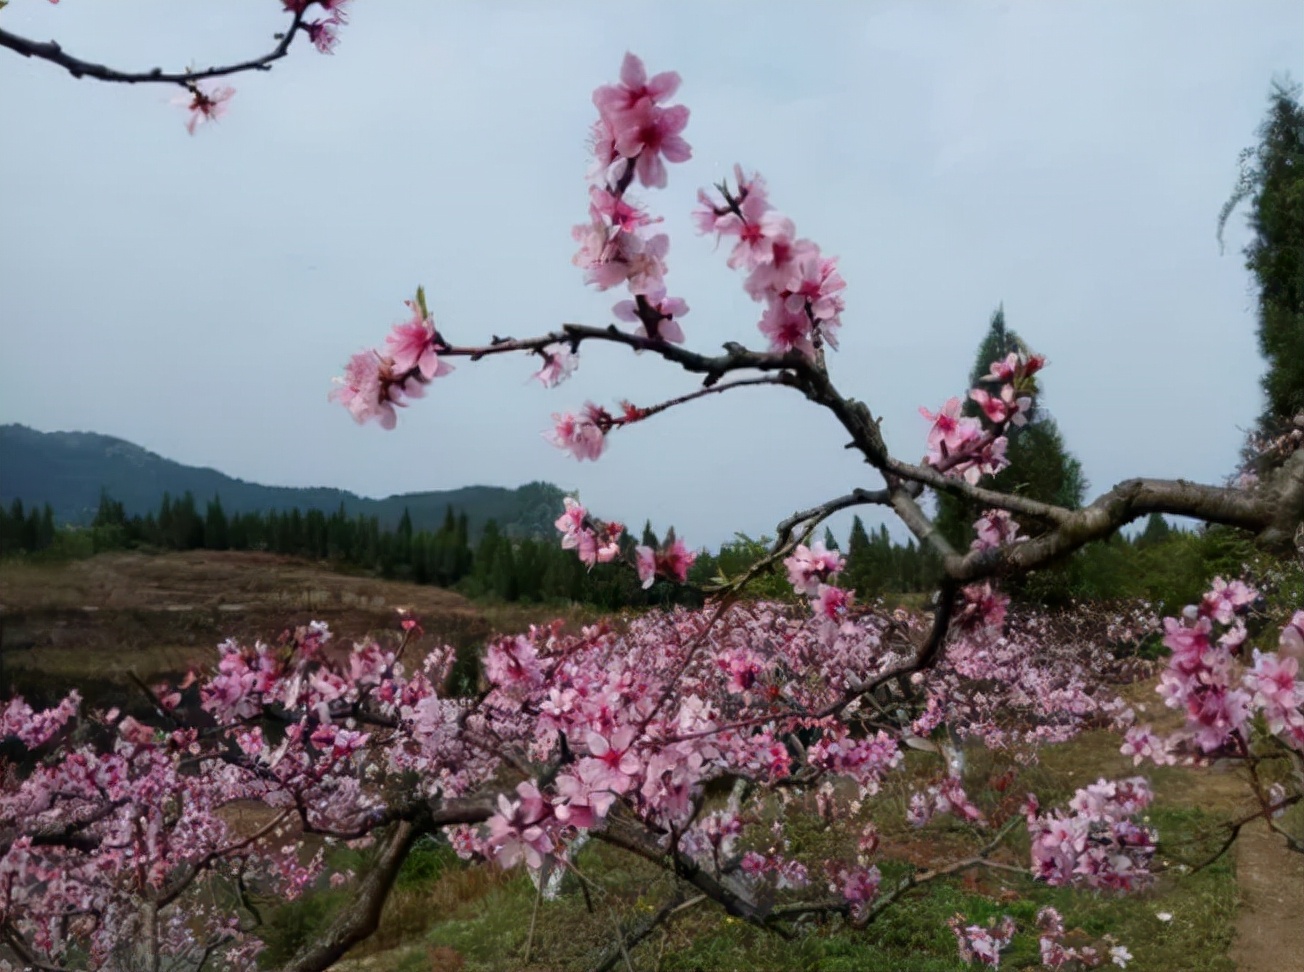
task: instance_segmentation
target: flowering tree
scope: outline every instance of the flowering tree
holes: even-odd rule
[[[1153,512],[1182,514],[1247,530],[1267,546],[1290,546],[1304,518],[1304,450],[1291,453],[1249,489],[1135,478],[1075,511],[987,488],[983,481],[1006,466],[1007,430],[1025,421],[1044,359],[1020,351],[995,361],[973,397],[988,421],[962,415],[959,398],[927,411],[926,455],[916,463],[890,454],[871,408],[839,390],[826,364],[842,323],[845,285],[832,259],[772,205],[763,179],[738,167],[733,181],[699,193],[696,227],[730,246],[726,260],[760,308],[761,348],[730,342],[716,355],[688,348],[687,304],[667,289],[668,238],[631,190],[665,186],[670,165],[688,162],[687,107],[671,103],[681,80],[626,55],[618,82],[596,90],[587,220],[575,227],[576,264],[598,290],[624,289],[610,326],[568,324],[538,336],[456,345],[437,326],[422,289],[381,346],[353,355],[331,395],[359,421],[394,428],[400,410],[453,370],[451,360],[525,353],[545,386],[562,384],[592,341],[622,345],[703,378],[697,391],[661,402],[559,411],[544,438],[580,460],[598,460],[617,430],[704,397],[766,385],[790,390],[831,415],[880,481],[788,516],[767,555],[741,576],[722,579],[707,606],[566,631],[559,622],[493,640],[484,650],[480,688],[469,698],[450,691],[454,649],[427,645],[417,619],[405,619],[396,638],[338,647],[322,624],[302,627],[273,644],[225,642],[213,669],[149,691],[157,717],[150,725],[116,712],[83,712],[75,694],[45,712],[12,698],[0,713],[0,736],[18,739],[31,755],[7,766],[0,795],[0,938],[16,967],[154,969],[253,964],[265,895],[296,896],[322,877],[329,841],[371,843],[376,855],[363,873],[328,875],[355,892],[324,934],[304,946],[285,968],[324,969],[373,931],[405,856],[422,835],[442,836],[462,855],[546,874],[577,869],[573,854],[586,834],[673,873],[681,888],[652,919],[620,928],[606,967],[685,901],[705,899],[755,926],[788,936],[800,920],[832,919],[863,927],[923,883],[974,868],[1010,869],[1052,884],[1125,892],[1147,885],[1157,837],[1138,817],[1153,797],[1145,779],[1099,780],[1057,808],[1012,793],[1012,776],[984,782],[966,769],[965,746],[1001,748],[1023,760],[1089,726],[1128,729],[1122,750],[1137,761],[1279,760],[1294,771],[1255,788],[1264,820],[1302,798],[1304,610],[1276,619],[1275,650],[1248,650],[1256,592],[1241,581],[1218,582],[1201,603],[1162,623],[1170,656],[1159,691],[1187,720],[1176,735],[1140,726],[1097,676],[1115,642],[1136,639],[1159,622],[1139,615],[1084,636],[1008,603],[999,580],[1036,569]],[[888,508],[939,557],[937,591],[927,616],[858,604],[837,582],[844,560],[811,537],[833,512],[869,504]],[[906,816],[919,828],[944,815],[964,825],[972,847],[949,862],[888,883],[875,863],[889,854],[866,802],[903,767],[909,749],[930,762],[914,779]],[[684,582],[694,554],[675,537],[656,548],[622,543],[624,530],[569,499],[557,522],[561,543],[588,564],[623,561],[643,579]],[[792,854],[786,824],[803,813],[858,821],[857,852],[811,863]],[[1128,948],[1067,946],[1060,916],[1045,911],[1036,928],[1045,965],[1127,963]],[[957,550],[939,533],[922,500],[927,489],[981,505],[972,549]],[[983,927],[958,916],[952,925],[962,957],[994,966],[1017,929],[1009,920]],[[751,576],[781,567],[803,607],[750,602],[740,596]],[[1031,859],[1018,867],[1000,856],[1017,831],[1027,834]],[[286,43],[304,26],[305,4],[293,4]]]

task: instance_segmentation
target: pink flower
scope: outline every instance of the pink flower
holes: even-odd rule
[[[556,447],[571,454],[578,460],[596,460],[603,452],[606,444],[605,429],[610,426],[611,418],[603,409],[588,403],[579,416],[568,413],[553,414],[554,428],[549,432],[543,433],[544,437]]]
[[[822,584],[819,587],[816,602],[818,612],[831,620],[837,621],[842,619],[849,609],[853,596],[850,592],[834,586]]]
[[[1026,355],[1019,352],[1011,352],[1004,359],[992,362],[989,373],[981,378],[982,381],[992,381],[1001,384],[1013,383],[1023,378],[1030,378],[1046,365],[1045,357],[1036,354]]]
[[[530,377],[537,380],[547,388],[555,387],[574,373],[578,366],[578,357],[565,344],[549,344],[538,353],[544,358],[544,365]]]
[[[227,103],[235,93],[235,89],[229,86],[219,86],[207,81],[200,81],[187,85],[189,94],[173,99],[173,103],[185,107],[190,113],[186,126],[189,133],[193,135],[199,125],[216,120],[228,111]]]
[[[845,563],[844,559],[837,553],[826,549],[822,541],[817,541],[811,548],[801,543],[792,555],[784,560],[784,565],[787,569],[789,582],[797,593],[813,597],[819,596],[820,585],[825,581],[842,570]]]
[[[1255,651],[1255,668],[1245,676],[1245,686],[1254,692],[1253,702],[1262,709],[1269,731],[1277,735],[1290,734],[1304,747],[1304,713],[1299,709],[1304,703],[1304,695],[1298,682],[1299,660],[1292,656],[1281,657],[1276,653],[1262,653]]]
[[[761,333],[769,339],[769,350],[778,353],[785,353],[795,349],[810,359],[816,356],[813,341],[813,327],[809,318],[804,311],[790,311],[784,302],[775,300],[769,303],[758,325]]]
[[[310,41],[319,52],[325,54],[332,54],[338,42],[338,29],[343,21],[334,17],[304,23],[303,27],[307,32]]]
[[[410,320],[394,326],[386,341],[393,369],[398,375],[416,369],[426,381],[442,376],[454,370],[451,366],[439,360],[436,351],[440,343],[432,319],[423,315],[420,307],[413,301],[406,302],[413,315]]]
[[[590,189],[590,214],[595,222],[602,221],[614,228],[617,232],[635,233],[639,228],[660,220],[654,220],[643,210],[631,204],[622,196],[618,196],[604,188],[593,185]]]
[[[716,664],[728,677],[726,688],[730,693],[741,694],[749,691],[755,683],[758,675],[764,670],[764,660],[752,650],[744,648],[737,648],[719,655],[716,659]]]
[[[595,531],[589,524],[587,511],[574,500],[568,497],[564,499],[566,510],[554,525],[564,534],[561,543],[562,549],[575,549],[580,560],[590,567],[600,562],[607,563],[617,558],[620,552],[619,539],[623,532],[623,525],[613,522],[600,525],[599,531]]]
[[[854,910],[864,913],[866,906],[876,898],[881,880],[881,874],[876,867],[849,867],[842,873],[838,889],[844,899],[852,905]]]
[[[647,295],[665,291],[663,279],[667,269],[664,259],[669,247],[669,237],[665,234],[658,234],[644,241],[640,240],[642,245],[638,248],[629,250],[625,255],[625,261],[627,268],[626,277],[631,294]]]
[[[994,549],[1013,543],[1018,539],[1019,525],[1007,511],[994,509],[986,511],[974,524],[976,538],[970,546],[974,551]]]
[[[585,528],[585,520],[587,516],[587,510],[574,499],[570,497],[564,497],[564,512],[555,522],[555,527],[564,534],[564,540],[576,534]],[[568,544],[563,541],[563,549],[570,549],[574,547],[574,543]]]
[[[628,52],[622,61],[619,84],[600,86],[593,94],[593,103],[604,117],[620,114],[631,109],[643,99],[647,99],[655,103],[673,97],[681,82],[681,78],[677,72],[665,72],[655,75],[649,82],[644,64],[639,57]]]
[[[658,103],[670,98],[680,86],[680,76],[672,71],[658,74],[649,81],[642,60],[627,52],[622,66],[620,84],[599,87],[592,98],[600,114],[602,127],[614,153],[635,161],[635,171],[641,183],[649,187],[665,187],[666,175],[662,157],[671,162],[682,162],[691,158],[691,148],[681,135],[689,119],[689,111],[685,106],[659,107]]]
[[[1139,765],[1143,759],[1149,759],[1157,765],[1171,765],[1177,761],[1168,751],[1168,747],[1164,738],[1154,733],[1149,725],[1130,728],[1125,735],[1125,740],[1119,749],[1122,755],[1133,757],[1134,765]]]
[[[555,786],[562,801],[554,810],[557,819],[563,823],[583,829],[590,829],[601,823],[616,800],[619,786],[628,786],[628,778],[611,770],[605,763],[597,759],[585,758],[578,761],[573,768],[558,775]]]
[[[404,407],[403,397],[418,398],[424,396],[424,387],[418,378],[395,376],[391,358],[382,358],[375,350],[354,354],[346,366],[344,377],[334,379],[336,385],[329,397],[345,406],[359,425],[375,417],[387,431],[395,428],[397,417],[395,406]]]
[[[1018,427],[1027,423],[1027,413],[1032,409],[1032,398],[1024,396],[1016,399],[1013,385],[1004,385],[998,396],[994,397],[984,390],[976,388],[969,391],[969,397],[982,409],[988,420],[995,424],[999,425],[1009,421]]]
[[[728,235],[737,236],[742,234],[746,226],[759,223],[761,218],[770,208],[765,181],[758,173],[749,178],[744,175],[741,166],[735,165],[734,169],[736,189],[732,207],[725,199],[717,203],[703,190],[698,191],[699,206],[693,211],[692,218],[699,233],[716,232],[718,238]]]
[[[541,795],[533,783],[523,782],[516,787],[520,800],[510,801],[501,793],[498,798],[498,812],[487,820],[489,834],[484,843],[485,853],[505,869],[523,862],[532,869],[539,870],[555,848],[549,825],[552,821],[552,807]]]
[[[927,420],[933,423],[928,435],[929,457],[930,464],[937,465],[945,458],[956,453],[981,436],[981,428],[976,419],[961,416],[961,400],[957,397],[951,397],[935,415],[921,406],[920,414]]]
[[[636,547],[635,554],[636,558],[635,565],[644,588],[650,588],[657,574],[678,583],[685,583],[689,569],[696,559],[696,554],[690,550],[679,539],[671,539],[669,543],[657,551],[645,546]]]
[[[623,726],[605,735],[598,732],[589,732],[587,740],[590,755],[623,778],[613,783],[613,788],[622,793],[628,790],[641,770],[641,762],[632,749],[636,733],[632,726]]]
[[[754,300],[761,301],[773,298],[787,299],[803,282],[803,270],[809,264],[819,260],[819,249],[814,243],[806,239],[794,239],[791,234],[796,229],[790,221],[779,217],[786,232],[771,239],[766,260],[754,268],[744,283],[744,288]],[[806,302],[802,299],[788,301],[790,308],[806,313]],[[767,214],[761,225],[768,219],[778,214]]]
[[[616,232],[600,218],[587,223],[575,226],[572,231],[573,238],[580,243],[580,249],[572,259],[573,264],[586,270],[586,282],[603,291],[627,281],[632,294],[648,294],[664,288],[663,279],[666,269],[664,259],[669,247],[669,237],[662,233],[647,239],[635,234]]]
[[[330,18],[341,24],[348,22],[348,16],[347,7],[353,0],[317,0],[318,4],[332,17]]]
[[[1291,657],[1304,661],[1304,610],[1296,611],[1288,624],[1284,626],[1279,638],[1278,653],[1283,656]]]
[[[727,261],[730,268],[753,271],[762,266],[773,266],[778,261],[782,272],[792,274],[796,272],[794,247],[795,226],[792,220],[773,210],[768,210],[755,221],[749,220],[740,227],[739,240]],[[760,298],[749,289],[755,300]],[[745,217],[748,211],[744,208]]]
[[[619,319],[640,324],[636,333],[657,340],[681,344],[686,340],[678,319],[690,310],[685,301],[679,298],[668,298],[663,286],[643,295],[644,309],[641,314],[637,300],[627,300],[617,303],[613,308],[614,315]]]
[[[805,310],[808,306],[812,316],[826,326],[837,320],[846,305],[841,293],[847,285],[837,269],[837,258],[823,258],[817,246],[801,254],[798,264],[798,278],[787,294],[786,303],[790,310]]]
[[[520,694],[538,689],[545,682],[536,646],[525,636],[509,636],[492,643],[485,652],[485,674],[490,683],[511,694]]]
[[[1016,931],[1014,922],[1008,915],[1003,917],[998,926],[993,918],[987,927],[976,925],[964,926],[964,916],[957,913],[949,922],[956,939],[961,960],[971,964],[976,960],[992,968],[998,968],[1000,961],[1000,953],[1008,947]]]
[[[659,572],[673,581],[684,583],[687,579],[688,571],[696,559],[696,554],[688,550],[681,540],[674,539],[662,549],[657,558],[657,567]]]

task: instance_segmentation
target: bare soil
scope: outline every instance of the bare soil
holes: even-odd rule
[[[1289,851],[1282,837],[1272,833],[1262,820],[1242,830],[1236,846],[1236,868],[1240,899],[1237,921],[1237,936],[1231,955],[1239,972],[1287,972],[1304,970],[1304,855]]]
[[[438,588],[337,573],[322,565],[266,553],[196,551],[153,555],[131,552],[111,553],[65,564],[34,564],[11,561],[0,565],[0,692],[18,692],[43,705],[70,687],[78,687],[90,705],[129,704],[135,678],[151,683],[212,662],[216,645],[228,638],[273,640],[286,630],[313,620],[326,621],[341,639],[355,639],[376,631],[397,631],[400,608],[412,612],[432,638],[461,648],[480,643],[494,632],[495,618],[460,595]]]

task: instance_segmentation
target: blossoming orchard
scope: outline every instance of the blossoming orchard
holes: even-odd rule
[[[11,697],[0,710],[0,736],[13,741],[0,790],[0,959],[4,968],[253,969],[262,945],[258,899],[298,897],[326,884],[351,888],[348,904],[284,968],[325,970],[372,933],[410,849],[431,836],[485,866],[528,869],[542,887],[556,874],[585,878],[575,859],[585,842],[599,841],[672,875],[678,888],[658,917],[693,899],[767,932],[791,938],[834,923],[872,938],[878,919],[936,878],[994,869],[1088,894],[1128,895],[1149,887],[1166,838],[1145,820],[1154,795],[1145,775],[1086,781],[1066,803],[1042,801],[1020,781],[1043,747],[1107,727],[1142,775],[1153,765],[1229,763],[1249,767],[1255,814],[1271,828],[1304,791],[1304,610],[1269,613],[1251,579],[1218,579],[1201,600],[1171,617],[1120,613],[1085,635],[1010,600],[1001,587],[1153,513],[1183,515],[1241,530],[1266,548],[1290,548],[1304,514],[1304,449],[1288,453],[1254,481],[1233,487],[1154,479],[1128,479],[1074,510],[983,485],[1006,465],[1007,433],[1025,421],[1047,360],[1025,347],[996,361],[970,397],[988,421],[967,414],[962,399],[922,403],[915,454],[890,453],[873,406],[836,385],[828,366],[854,295],[832,257],[776,205],[784,194],[747,165],[698,195],[694,226],[719,242],[722,286],[740,286],[756,306],[756,321],[715,352],[673,284],[671,241],[654,209],[655,191],[690,170],[689,107],[676,102],[682,79],[625,54],[617,79],[593,92],[592,164],[575,178],[574,264],[588,286],[613,293],[612,324],[563,324],[530,336],[469,339],[438,315],[439,295],[418,288],[383,342],[352,355],[329,395],[357,421],[395,430],[406,407],[426,407],[485,358],[510,355],[557,395],[593,344],[618,345],[701,379],[694,391],[659,401],[557,405],[539,446],[597,462],[625,428],[714,395],[771,393],[824,413],[864,461],[867,485],[786,516],[765,556],[740,575],[718,578],[701,609],[654,612],[569,629],[557,621],[489,641],[471,695],[452,690],[456,652],[413,616],[371,639],[341,645],[322,623],[267,641],[228,641],[184,682],[149,686],[152,721],[84,707],[76,693],[44,711]],[[939,559],[935,591],[925,610],[885,609],[839,585],[845,558],[815,538],[830,515],[858,507],[883,507]],[[995,968],[1016,935],[1034,938],[1045,968],[1127,966],[1134,943],[1071,936],[1053,907],[1032,923],[956,916],[949,923],[962,959]],[[638,546],[619,524],[569,498],[557,514],[557,542],[588,565],[622,563],[645,584],[688,581],[692,537]],[[919,830],[954,823],[966,844],[947,861],[888,880],[879,866],[894,854],[874,815],[874,796],[908,768],[913,782],[905,817]],[[1155,635],[1167,649],[1157,690],[1185,727],[1161,731],[1140,722],[1103,676],[1119,648]],[[182,88],[191,131],[240,104],[217,79],[268,61],[150,79],[87,71],[60,51],[5,35],[5,46],[105,80],[161,81]],[[299,34],[328,54],[347,18],[344,1],[285,0],[289,23],[274,58]],[[852,822],[860,835],[854,855],[798,860],[790,845],[791,822],[808,817]],[[961,497],[984,508],[971,549],[958,549],[936,529],[925,491]],[[621,915],[610,924],[611,962],[628,962],[650,926]],[[767,571],[783,571],[795,596],[786,604],[748,599],[747,583]],[[326,848],[337,841],[371,848],[368,867],[328,874]],[[256,826],[236,823],[235,808],[263,807]]]

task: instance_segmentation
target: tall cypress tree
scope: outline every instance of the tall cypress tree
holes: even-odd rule
[[[1266,396],[1258,430],[1272,436],[1290,427],[1294,417],[1304,412],[1304,110],[1299,101],[1299,87],[1276,82],[1270,95],[1268,113],[1259,130],[1259,145],[1241,152],[1239,181],[1220,214],[1218,225],[1219,242],[1227,220],[1241,202],[1249,200],[1248,224],[1254,236],[1244,251],[1247,269],[1255,276],[1259,288],[1258,343],[1268,367],[1260,382]]]
[[[984,482],[985,486],[1070,508],[1081,506],[1087,484],[1079,461],[1068,451],[1057,425],[1044,408],[1039,398],[1035,398],[1026,424],[1006,428],[1008,467]],[[1028,350],[1016,331],[1007,327],[1002,304],[993,315],[988,330],[980,344],[970,376],[969,388],[980,388],[994,394],[999,392],[999,382],[982,380],[989,373],[991,364],[1013,352]],[[975,503],[942,494],[938,499],[938,527],[951,543],[961,549],[968,547],[973,536],[972,523],[983,512]],[[980,419],[986,428],[991,424],[974,401],[966,399],[963,414]],[[1025,533],[1037,533],[1038,524],[1024,523]]]

